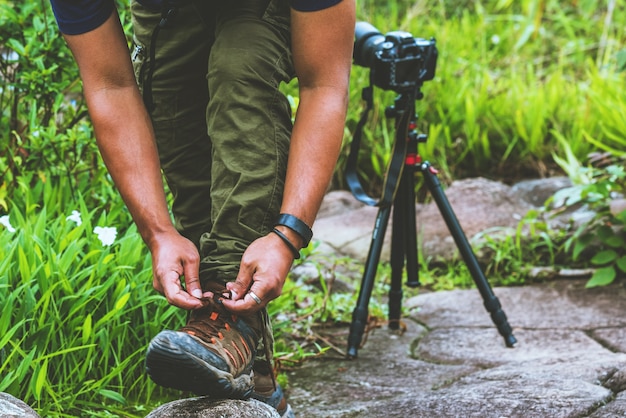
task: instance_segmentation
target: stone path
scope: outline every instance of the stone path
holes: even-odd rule
[[[405,320],[407,331],[399,336],[384,327],[371,332],[355,361],[332,355],[308,363],[290,374],[290,402],[299,416],[304,417],[577,417],[613,417],[626,416],[626,300],[626,290],[620,285],[597,289],[584,289],[585,280],[562,280],[539,285],[493,289],[503,306],[518,342],[514,348],[507,348],[491,321],[476,290],[469,290],[421,294],[404,302],[412,310]]]

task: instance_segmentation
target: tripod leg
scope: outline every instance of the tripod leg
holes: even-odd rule
[[[372,236],[372,240],[367,259],[361,286],[358,297],[356,306],[354,310],[348,338],[348,347],[347,356],[350,358],[356,358],[358,348],[361,343],[363,334],[367,323],[369,302],[373,288],[377,267],[382,249],[385,234],[391,210],[391,205],[387,206],[381,207],[378,212]]]
[[[402,275],[406,259],[407,286],[414,287],[419,285],[418,274],[417,251],[414,176],[415,171],[413,165],[407,165],[404,169],[394,201],[392,234],[391,257],[391,282],[389,294],[389,328],[393,330],[399,329],[403,294],[402,287]]]
[[[404,204],[405,197],[403,191],[404,176],[403,175],[398,191],[394,200],[393,215],[391,249],[390,263],[391,271],[391,279],[388,304],[389,308],[389,328],[393,330],[398,330],[400,323],[402,299],[403,295],[402,286],[402,274],[404,267],[405,255],[406,231],[403,229],[405,212]]]
[[[427,161],[421,164],[420,169],[425,178],[425,182],[435,201],[449,229],[483,299],[485,308],[491,315],[492,320],[503,337],[507,347],[513,347],[517,340],[512,334],[512,330],[505,314],[502,310],[499,300],[494,294],[480,267],[473,251],[441,187],[441,185],[433,169]]]
[[[415,206],[416,202],[414,177],[415,173],[415,169],[414,165],[406,165],[404,171],[403,175],[406,185],[402,190],[404,191],[405,201],[402,206],[404,209],[404,220],[403,224],[406,231],[405,238],[405,246],[406,264],[407,278],[406,285],[413,288],[420,286],[419,277],[419,267],[418,258],[417,237],[416,214]]]

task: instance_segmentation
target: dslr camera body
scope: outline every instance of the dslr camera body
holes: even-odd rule
[[[401,31],[393,31],[383,35],[372,25],[367,22],[357,22],[355,27],[354,62],[357,65],[370,68],[373,84],[383,89],[403,92],[410,89],[419,88],[423,82],[434,79],[438,53],[434,39],[427,40],[422,38],[415,38],[410,33]]]

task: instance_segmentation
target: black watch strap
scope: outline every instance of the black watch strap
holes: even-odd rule
[[[308,246],[311,240],[313,233],[310,227],[303,221],[296,217],[292,215],[283,213],[279,215],[274,226],[278,226],[279,225],[284,226],[292,230],[298,234],[302,238],[303,242],[303,248]]]

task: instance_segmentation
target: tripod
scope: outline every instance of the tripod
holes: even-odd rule
[[[395,330],[399,329],[403,291],[402,286],[402,271],[406,266],[407,276],[406,286],[419,287],[417,251],[415,200],[415,172],[419,171],[423,175],[425,183],[434,200],[483,299],[484,304],[499,332],[504,338],[507,347],[513,347],[517,341],[498,300],[494,294],[481,269],[473,251],[441,187],[436,170],[428,161],[422,161],[417,151],[418,144],[426,141],[427,137],[416,133],[415,99],[422,94],[418,91],[404,92],[396,98],[395,105],[387,109],[387,115],[396,118],[396,130],[394,151],[388,168],[386,185],[382,200],[377,203],[365,196],[359,183],[355,181],[356,175],[354,158],[352,158],[352,167],[348,166],[348,183],[354,195],[360,200],[380,207],[376,219],[361,285],[349,332],[347,357],[356,358],[368,318],[368,308],[378,264],[389,219],[393,207],[393,217],[390,264],[391,268],[391,280],[389,294],[389,328]],[[368,106],[357,128],[359,135],[367,112],[371,107],[371,90],[367,96],[364,89],[364,96],[368,101]],[[351,149],[352,155],[358,146],[357,140]]]

